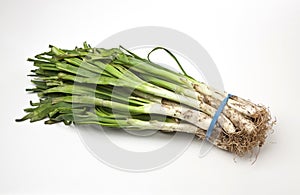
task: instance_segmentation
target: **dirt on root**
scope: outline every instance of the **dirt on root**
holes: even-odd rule
[[[214,144],[218,147],[229,151],[239,156],[243,156],[249,154],[253,152],[255,148],[260,147],[264,144],[268,133],[272,128],[276,121],[273,120],[268,109],[263,106],[258,113],[256,113],[253,119],[256,128],[254,131],[248,132],[245,130],[239,130],[233,133],[226,134],[222,131],[218,137],[218,138],[214,140]],[[197,135],[201,138],[203,138],[203,132],[199,132]]]

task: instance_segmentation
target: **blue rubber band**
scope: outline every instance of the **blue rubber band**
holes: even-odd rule
[[[206,133],[206,137],[207,141],[209,139],[211,135],[215,125],[219,117],[227,103],[228,99],[233,95],[229,94],[228,94],[226,98],[222,101],[215,114],[214,115],[214,116]]]

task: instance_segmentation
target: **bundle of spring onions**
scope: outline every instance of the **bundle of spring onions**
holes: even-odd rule
[[[85,43],[82,48],[76,48],[72,50],[60,49],[54,46],[50,46],[50,51],[36,55],[34,59],[27,59],[34,63],[35,68],[30,76],[35,78],[31,81],[36,87],[26,90],[38,94],[40,101],[36,103],[30,102],[32,107],[24,110],[29,114],[15,121],[23,121],[28,119],[32,122],[46,119],[45,124],[51,124],[62,122],[68,125],[73,123],[77,125],[86,124],[93,124],[110,127],[125,128],[131,130],[141,130],[157,129],[167,132],[181,132],[192,133],[202,139],[207,138],[206,132],[211,124],[212,120],[222,101],[229,95],[225,92],[220,92],[202,82],[198,81],[187,75],[174,55],[165,48],[158,47],[152,50],[163,49],[175,59],[183,73],[175,72],[150,61],[149,56],[145,59],[140,57],[123,47],[110,49],[94,48]],[[268,132],[272,127],[273,123],[268,109],[262,105],[258,105],[237,96],[231,96],[226,103],[214,126],[212,136],[208,139],[216,146],[239,155],[243,155],[264,144]]]

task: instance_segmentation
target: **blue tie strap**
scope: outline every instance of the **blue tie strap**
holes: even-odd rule
[[[229,94],[228,94],[226,98],[224,98],[224,99],[221,103],[213,117],[213,118],[208,129],[206,133],[206,140],[209,140],[210,137],[217,121],[219,117],[227,103],[229,98],[233,95]]]

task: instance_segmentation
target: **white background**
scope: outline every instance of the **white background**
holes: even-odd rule
[[[146,194],[290,194],[299,194],[299,176],[300,172],[299,143],[300,132],[299,127],[299,83],[300,19],[300,2],[295,0],[269,1],[254,0],[248,1],[219,1],[215,0],[207,1],[108,1],[32,1],[2,0],[0,4],[0,20],[1,92],[0,167],[0,194]],[[237,159],[237,164],[233,160],[233,155],[214,148],[205,158],[198,158],[199,142],[194,142],[190,147],[177,161],[162,169],[145,173],[131,173],[119,171],[102,164],[87,151],[74,129],[61,125],[47,126],[42,123],[15,123],[14,119],[24,115],[22,109],[28,106],[30,96],[23,90],[31,85],[27,76],[32,67],[30,63],[26,62],[27,58],[47,49],[48,43],[71,49],[86,40],[92,45],[117,32],[130,28],[146,25],[155,25],[173,28],[188,34],[197,40],[210,54],[219,68],[227,91],[269,106],[278,121],[274,131],[261,151],[254,166],[249,159]]]

